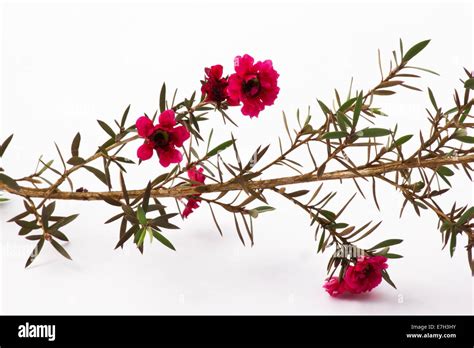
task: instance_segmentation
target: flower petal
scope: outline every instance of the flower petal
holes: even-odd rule
[[[254,60],[250,55],[246,54],[242,57],[238,55],[234,60],[234,65],[236,73],[242,76],[243,76],[251,71],[253,67],[254,61]]]
[[[174,128],[170,131],[170,132],[172,139],[173,144],[178,147],[181,147],[186,140],[190,138],[190,133],[185,126],[179,126]]]
[[[173,127],[176,123],[175,116],[175,112],[172,110],[166,110],[162,112],[159,117],[159,122],[161,126],[166,127]]]
[[[167,167],[172,163],[180,163],[182,160],[182,156],[181,152],[174,148],[169,147],[171,148],[163,149],[158,148],[157,150],[159,158],[160,163],[163,167]]]
[[[145,138],[149,136],[153,133],[153,127],[154,129],[153,122],[146,116],[142,116],[138,118],[136,122],[136,126],[139,136]]]
[[[222,77],[223,71],[223,66],[221,65],[215,65],[210,68],[211,69],[205,69],[207,70],[206,72],[208,76],[208,77],[212,77],[218,79],[219,79]]]
[[[200,207],[199,206],[200,199],[190,198],[188,198],[188,201],[184,210],[183,211],[182,215],[185,219],[186,218],[196,209]]]
[[[203,170],[204,170],[201,166],[198,170],[196,167],[191,167],[187,172],[189,179],[196,182],[197,183],[204,183],[205,179],[205,175],[203,174]]]
[[[146,142],[140,146],[137,151],[137,155],[139,159],[143,160],[147,160],[151,158],[153,154],[153,146],[150,144]]]

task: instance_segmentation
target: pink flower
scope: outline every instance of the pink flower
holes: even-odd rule
[[[196,167],[191,167],[187,172],[189,179],[198,183],[204,183],[205,177],[205,176],[203,173],[203,168],[196,169]],[[193,186],[195,186],[198,184],[194,184],[193,182]]]
[[[363,292],[370,291],[381,283],[382,279],[382,270],[386,269],[389,266],[386,264],[387,258],[383,256],[378,255],[376,256],[362,256],[358,258],[356,264],[353,266],[349,266],[345,272],[344,281],[349,291],[356,294]]]
[[[188,197],[188,201],[182,214],[183,217],[186,218],[196,209],[199,207],[199,204],[201,200],[200,198],[194,198],[190,197],[189,199]]]
[[[198,168],[192,166],[187,172],[189,179],[196,183],[192,183],[192,186],[197,186],[204,183],[205,179],[205,175],[203,173],[203,168],[196,169]],[[183,211],[182,216],[186,218],[196,209],[198,208],[201,201],[198,194],[194,196],[187,197],[187,203]]]
[[[382,271],[388,267],[386,263],[387,259],[386,257],[377,255],[379,256],[362,256],[358,258],[355,265],[348,266],[341,282],[337,277],[328,278],[323,286],[331,296],[335,297],[347,292],[354,294],[358,294],[363,292],[370,291],[381,283],[382,279]]]
[[[222,102],[226,100],[228,96],[227,92],[228,78],[223,78],[223,69],[222,65],[215,65],[210,68],[205,68],[206,77],[204,81],[200,81],[202,82],[201,92],[206,95],[205,101],[215,103],[219,106]]]
[[[277,80],[279,75],[274,69],[271,60],[259,61],[254,64],[254,59],[246,53],[243,57],[239,56],[235,57],[234,64],[236,73],[232,74],[229,78],[227,92],[230,100],[229,105],[239,105],[241,101],[243,105],[241,110],[243,114],[252,117],[257,117],[260,111],[264,110],[265,106],[273,105],[280,89],[277,85]]]
[[[334,297],[338,296],[344,293],[347,289],[343,279],[340,283],[338,277],[330,277],[332,278],[326,280],[328,281],[323,286],[330,295]]]
[[[153,154],[154,149],[159,157],[160,164],[164,167],[168,167],[170,163],[179,163],[182,159],[182,153],[175,147],[182,147],[184,142],[190,137],[190,133],[185,126],[177,125],[174,110],[165,110],[159,117],[159,124],[153,125],[152,121],[146,116],[139,117],[136,122],[136,126],[139,136],[146,140],[137,150],[137,156],[142,160],[147,160],[151,158]]]

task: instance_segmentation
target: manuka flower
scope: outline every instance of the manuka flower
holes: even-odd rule
[[[193,181],[192,185],[197,186],[204,183],[205,177],[203,173],[203,168],[196,169],[196,167],[191,167],[187,172],[189,179]],[[201,201],[198,194],[194,196],[187,197],[187,203],[183,211],[182,216],[186,218],[196,209],[198,208]]]
[[[254,59],[250,56],[246,54],[242,57],[237,55],[234,62],[236,72],[229,77],[227,92],[232,105],[237,105],[241,102],[243,105],[241,110],[243,114],[252,117],[257,117],[260,111],[264,110],[265,106],[273,105],[280,89],[277,85],[277,80],[279,75],[274,69],[271,60],[259,61],[254,64]]]
[[[218,106],[220,106],[222,102],[226,101],[228,97],[227,90],[228,82],[228,78],[222,77],[223,73],[223,69],[222,65],[215,65],[205,69],[206,76],[204,81],[200,81],[202,82],[201,92],[206,95],[205,101],[208,102],[214,103]]]
[[[165,110],[159,117],[159,122],[156,126],[147,116],[140,117],[136,122],[136,126],[139,136],[146,140],[137,150],[137,156],[142,160],[147,160],[151,158],[153,154],[154,149],[159,157],[160,164],[164,167],[168,167],[172,163],[179,163],[182,159],[182,153],[175,147],[181,147],[186,140],[190,137],[190,133],[185,126],[177,125],[174,110]]]
[[[376,256],[362,256],[358,258],[355,264],[348,267],[345,272],[343,279],[340,282],[337,277],[333,277],[327,280],[323,287],[324,287],[331,296],[337,296],[347,292],[355,294],[370,291],[381,283],[382,279],[382,271],[389,266],[386,264],[387,258],[383,256],[378,255]]]
[[[344,293],[347,289],[343,280],[339,281],[338,277],[332,277],[328,279],[327,280],[323,287],[327,290],[326,291],[332,296],[335,297]]]
[[[356,264],[347,268],[344,278],[345,283],[352,293],[358,293],[370,291],[381,283],[382,279],[382,270],[386,269],[389,266],[386,264],[387,258],[383,256],[378,255],[373,257],[363,256],[358,258]]]

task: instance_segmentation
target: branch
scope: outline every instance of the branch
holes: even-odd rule
[[[247,187],[251,189],[265,189],[274,188],[280,186],[311,182],[359,178],[368,177],[372,177],[390,172],[397,172],[403,170],[415,168],[436,168],[443,165],[451,165],[474,162],[474,154],[459,156],[442,156],[433,158],[415,159],[408,161],[399,161],[381,165],[362,166],[357,168],[357,173],[352,170],[342,170],[324,173],[319,178],[317,174],[308,174],[248,182]],[[46,189],[38,189],[22,187],[16,190],[0,182],[0,189],[16,195],[35,198],[46,198],[69,200],[103,200],[102,196],[117,199],[123,199],[123,191],[86,192],[50,192]],[[199,186],[178,186],[171,188],[162,188],[151,191],[151,197],[182,197],[208,193],[242,190],[242,186],[237,182],[229,181],[224,183]],[[133,198],[144,195],[144,190],[129,190],[128,195]]]

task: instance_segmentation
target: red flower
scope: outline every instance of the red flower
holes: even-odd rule
[[[344,278],[345,283],[352,293],[356,293],[357,294],[363,292],[370,291],[381,283],[382,279],[382,271],[389,266],[386,264],[387,258],[379,255],[370,257],[364,256],[359,257],[355,265],[347,268]]]
[[[160,163],[164,167],[168,167],[170,163],[179,163],[182,159],[182,153],[175,147],[181,147],[186,140],[190,137],[190,133],[185,126],[177,125],[174,110],[165,110],[159,117],[159,124],[153,125],[152,121],[146,116],[139,117],[136,122],[136,126],[139,136],[146,140],[137,150],[137,156],[142,160],[147,160],[153,156],[153,150],[156,150]]]
[[[387,259],[386,257],[377,255],[379,256],[363,256],[358,258],[356,264],[347,268],[342,281],[341,281],[336,277],[329,278],[323,286],[331,296],[337,296],[347,292],[355,294],[370,291],[381,283],[382,279],[382,271],[388,267],[386,263]]]
[[[192,186],[197,186],[204,183],[205,177],[203,173],[203,168],[196,169],[198,168],[192,166],[187,172],[189,179],[196,183],[192,183]],[[183,211],[182,216],[186,218],[196,209],[198,208],[201,201],[198,194],[194,196],[187,197],[187,203]]]
[[[196,198],[188,198],[188,201],[182,214],[183,217],[186,218],[196,209],[199,208],[199,203],[201,200],[200,198],[194,199]]]
[[[215,65],[210,68],[205,68],[206,77],[204,81],[200,81],[202,82],[201,92],[206,95],[205,101],[215,103],[219,105],[228,98],[227,91],[228,79],[222,77],[223,71],[222,65]]]
[[[323,286],[326,290],[331,296],[335,297],[344,293],[347,289],[347,288],[343,280],[340,283],[338,277],[333,277],[329,279],[327,279],[327,281]]]
[[[204,183],[205,179],[205,175],[203,173],[203,168],[196,169],[196,167],[191,167],[187,172],[189,179],[196,182],[196,184],[193,183],[193,186],[197,186],[197,183]]]
[[[241,110],[243,114],[252,117],[257,117],[260,111],[264,110],[265,106],[273,105],[280,89],[277,85],[277,80],[279,75],[274,69],[271,60],[259,61],[254,64],[254,59],[246,53],[243,57],[237,56],[234,61],[235,69],[236,73],[232,74],[229,78],[227,92],[230,100],[233,104],[229,105],[237,105],[241,102],[244,104]]]

